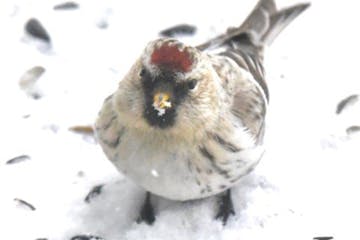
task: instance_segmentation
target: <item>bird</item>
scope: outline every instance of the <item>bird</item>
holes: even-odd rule
[[[260,161],[265,151],[264,140],[267,107],[269,103],[269,91],[266,80],[263,61],[265,49],[289,23],[309,7],[310,3],[299,3],[290,7],[278,10],[274,0],[259,0],[255,7],[240,26],[227,29],[225,33],[217,36],[197,46],[191,46],[173,38],[160,38],[149,42],[128,72],[119,83],[117,89],[104,100],[95,123],[95,130],[98,141],[106,156],[120,172],[144,190],[145,200],[139,211],[137,222],[144,222],[151,225],[156,221],[156,215],[152,202],[153,195],[173,200],[182,201],[207,198],[213,196],[218,197],[218,208],[214,217],[225,225],[230,217],[235,214],[231,193],[231,188],[238,184],[241,178],[251,172]]]

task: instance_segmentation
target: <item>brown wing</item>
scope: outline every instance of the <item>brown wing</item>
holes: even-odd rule
[[[213,63],[214,68],[222,80],[222,85],[230,100],[230,110],[234,116],[238,118],[254,137],[259,144],[262,141],[268,94],[267,87],[264,78],[264,71],[260,60],[249,56],[245,53],[240,51],[226,51],[222,53],[222,57]],[[250,73],[247,77],[237,71],[234,71],[234,64],[229,61],[233,60],[241,69]],[[239,74],[233,74],[237,72]]]
[[[231,107],[231,111],[234,115],[240,119],[254,137],[257,143],[261,143],[263,138],[265,122],[266,108],[266,101],[263,96],[263,95],[255,85],[254,88],[246,91],[238,90],[235,94],[233,98],[233,102]]]
[[[280,10],[277,9],[274,0],[260,0],[254,9],[240,26],[235,28],[231,28],[224,34],[211,39],[203,44],[196,47],[200,50],[210,50],[219,47],[225,49],[220,55],[224,56],[231,59],[236,62],[239,67],[247,71],[253,76],[253,80],[250,79],[240,79],[248,83],[247,88],[237,87],[237,92],[233,93],[231,91],[232,101],[231,111],[234,115],[239,118],[254,136],[258,142],[261,142],[264,130],[264,120],[266,112],[266,106],[269,99],[269,91],[265,79],[265,75],[263,65],[263,47],[272,43],[274,39],[286,26],[309,6],[309,4],[298,4],[289,8]],[[223,74],[222,79],[227,79],[226,74],[221,73],[221,66],[218,70],[219,75]]]

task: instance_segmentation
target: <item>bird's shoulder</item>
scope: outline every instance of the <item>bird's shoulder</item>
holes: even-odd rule
[[[264,122],[266,113],[267,101],[267,95],[263,88],[256,79],[252,72],[250,71],[246,62],[240,56],[238,61],[236,61],[232,58],[224,54],[217,54],[212,56],[212,65],[216,73],[219,77],[221,85],[225,92],[226,100],[229,104],[229,111],[242,122],[243,126],[247,128],[257,141],[261,141],[264,129]],[[243,62],[239,64],[240,61],[244,61]]]

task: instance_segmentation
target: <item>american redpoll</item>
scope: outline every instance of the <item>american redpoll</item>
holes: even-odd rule
[[[263,47],[268,44],[296,17],[310,5],[302,4],[278,11],[273,0],[260,0],[256,7],[240,27],[230,29],[224,34],[196,47],[188,46],[174,39],[164,38],[149,42],[143,53],[120,83],[118,89],[105,100],[96,123],[96,130],[99,141],[107,157],[122,173],[148,192],[139,219],[151,223],[155,220],[150,195],[155,194],[166,198],[180,201],[203,198],[222,193],[217,216],[225,224],[229,216],[234,213],[230,192],[231,187],[238,183],[240,179],[254,169],[264,153],[263,140],[268,99],[268,90],[264,76],[263,61]]]

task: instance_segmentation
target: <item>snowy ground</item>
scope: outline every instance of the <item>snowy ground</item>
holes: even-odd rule
[[[277,40],[266,53],[266,64],[271,95],[271,107],[268,120],[267,151],[260,165],[235,188],[233,197],[237,214],[225,227],[213,219],[215,212],[215,199],[182,203],[160,199],[156,202],[157,222],[152,226],[133,223],[143,199],[143,191],[127,180],[109,163],[92,137],[68,131],[71,126],[92,124],[104,98],[115,89],[117,84],[147,42],[155,38],[160,30],[181,23],[195,24],[198,30],[195,36],[183,39],[189,43],[199,43],[229,26],[239,24],[256,2],[235,0],[207,3],[200,1],[182,1],[178,2],[134,0],[125,4],[120,1],[77,1],[80,6],[78,10],[54,11],[52,7],[62,1],[46,1],[6,0],[0,2],[0,58],[1,66],[0,74],[1,142],[0,161],[0,238],[12,240],[44,239],[51,240],[68,240],[77,235],[85,234],[98,236],[107,240],[134,239],[215,239],[289,239],[310,240],[316,237],[331,236],[335,239],[360,239],[358,228],[360,167],[360,133],[346,134],[347,127],[360,125],[360,103],[348,107],[340,114],[335,114],[337,103],[352,94],[360,94],[360,81],[358,73],[359,37],[356,33],[360,19],[357,1],[312,1],[312,7],[297,19]],[[32,90],[42,98],[36,100],[30,97],[18,86],[23,73],[35,66],[41,66],[46,69]],[[36,17],[48,31],[52,43],[50,47],[24,34],[24,25],[30,17]],[[85,201],[90,189],[102,184],[101,193]],[[26,154],[19,163],[6,164],[8,160]],[[279,5],[283,7],[297,2],[293,0],[280,0]],[[33,205],[29,207],[15,199],[21,199]]]

